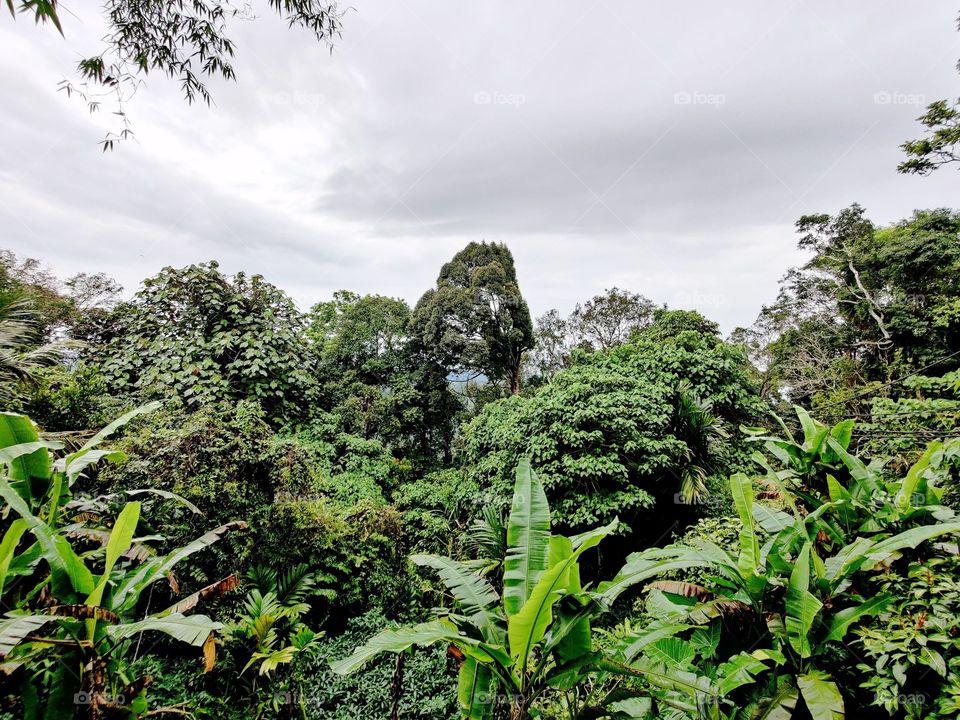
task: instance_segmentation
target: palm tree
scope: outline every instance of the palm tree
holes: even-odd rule
[[[701,399],[695,394],[689,381],[683,380],[677,384],[673,422],[673,433],[685,442],[686,446],[678,473],[680,484],[680,495],[684,502],[691,503],[701,501],[707,492],[706,479],[714,472],[716,441],[729,437],[720,419],[714,412],[710,401]]]
[[[26,297],[0,303],[0,405],[8,406],[22,395],[21,384],[35,381],[37,371],[44,367],[54,365],[62,360],[67,351],[80,345],[74,341],[45,342],[41,332],[39,319],[32,302]]]

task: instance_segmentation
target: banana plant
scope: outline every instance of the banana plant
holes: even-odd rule
[[[737,553],[732,553],[707,540],[631,554],[619,576],[598,588],[600,596],[614,597],[624,588],[675,570],[696,567],[707,568],[712,579],[707,587],[679,581],[658,581],[652,585],[663,597],[665,625],[646,628],[626,641],[625,647],[664,654],[664,641],[669,640],[671,658],[694,656],[684,633],[718,620],[745,647],[761,647],[731,658],[734,679],[773,673],[775,692],[757,702],[757,711],[771,717],[791,717],[800,698],[813,720],[832,720],[843,716],[843,698],[825,662],[833,643],[840,643],[860,619],[882,612],[893,599],[885,594],[867,597],[858,593],[863,574],[896,558],[900,552],[935,538],[960,532],[960,521],[951,521],[913,527],[898,533],[880,532],[858,537],[848,544],[834,546],[822,539],[816,522],[831,505],[825,502],[815,513],[791,515],[756,503],[753,482],[741,473],[730,478],[730,488],[741,525]],[[736,681],[706,689],[720,697],[738,687]]]
[[[138,409],[105,428],[79,450],[57,459],[51,454],[58,445],[41,440],[29,418],[8,414],[0,415],[0,462],[6,471],[0,477],[3,517],[14,517],[0,542],[0,593],[9,610],[0,622],[0,653],[5,673],[19,673],[25,718],[73,718],[78,704],[86,708],[90,717],[99,719],[109,707],[138,715],[146,712],[147,677],[131,678],[127,654],[143,632],[156,631],[202,649],[206,667],[211,667],[215,658],[215,633],[222,626],[204,615],[187,615],[202,599],[214,597],[237,586],[233,575],[202,589],[159,612],[138,614],[142,594],[160,581],[172,580],[174,568],[182,561],[218,541],[225,533],[246,527],[242,522],[228,523],[167,554],[137,552],[136,546],[149,538],[136,538],[143,505],[130,501],[120,511],[99,547],[84,552],[70,542],[83,522],[63,516],[74,482],[82,471],[103,458],[117,459],[116,451],[96,449],[101,442],[132,417],[151,408]]]
[[[463,719],[476,720],[491,718],[497,705],[506,706],[511,720],[526,720],[540,699],[552,690],[572,687],[600,669],[604,659],[593,647],[590,622],[607,609],[580,582],[579,558],[616,529],[617,522],[570,538],[551,533],[549,508],[542,484],[525,459],[517,468],[515,490],[507,526],[507,550],[503,565],[503,584],[499,593],[487,578],[454,559],[431,555],[415,555],[410,558],[417,565],[435,570],[455,601],[455,609],[439,611],[433,620],[413,626],[385,629],[344,659],[330,664],[334,672],[345,675],[356,671],[382,652],[402,653],[412,647],[446,643],[454,647],[460,662],[458,696]]]

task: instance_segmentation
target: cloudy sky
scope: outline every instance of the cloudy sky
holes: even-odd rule
[[[128,108],[137,139],[103,155],[97,144],[112,121],[55,89],[81,56],[95,53],[105,28],[92,0],[62,0],[65,39],[25,17],[0,16],[0,246],[47,262],[59,274],[106,270],[133,292],[141,279],[166,266],[215,259],[228,271],[261,272],[305,307],[341,288],[398,296],[413,302],[433,283],[440,265],[471,239],[503,241],[513,250],[523,291],[536,315],[554,306],[568,312],[574,304],[616,284],[673,306],[699,308],[728,330],[752,321],[762,303],[774,299],[778,277],[797,260],[793,224],[803,213],[832,212],[857,201],[880,223],[894,222],[920,207],[957,206],[960,174],[950,167],[927,179],[897,175],[898,144],[917,135],[916,118],[925,102],[959,94],[957,2],[789,0],[638,2],[355,0],[333,53],[271,15],[267,2],[253,3],[260,17],[231,23],[237,47],[237,83],[211,82],[215,106],[187,106],[174,83],[152,75]]]

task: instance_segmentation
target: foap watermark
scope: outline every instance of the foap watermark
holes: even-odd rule
[[[526,95],[518,93],[509,93],[498,91],[479,91],[474,93],[473,100],[474,104],[479,105],[493,105],[510,106],[518,108],[526,103]]]
[[[281,107],[300,108],[310,109],[315,111],[325,104],[326,100],[325,95],[314,93],[307,93],[295,91],[283,91],[274,93],[264,93],[260,95],[264,103]]]
[[[726,96],[721,93],[714,93],[699,91],[679,91],[674,94],[673,99],[675,105],[686,105],[705,106],[718,108],[726,103]]]
[[[897,91],[876,91],[873,96],[874,105],[892,105],[918,107],[926,106],[927,102],[926,98],[923,94],[901,92]]]
[[[674,493],[674,503],[678,505],[694,505],[712,508],[719,508],[725,506],[726,500],[724,496],[715,494],[707,494],[687,498],[680,493]]]
[[[690,305],[701,307],[718,307],[726,304],[726,295],[718,293],[705,293],[681,291],[675,294],[674,299],[674,304],[679,306]]]
[[[82,706],[89,706],[94,704],[108,706],[122,706],[126,704],[125,698],[122,694],[96,693],[90,693],[82,691],[74,694],[73,700],[75,705]]]

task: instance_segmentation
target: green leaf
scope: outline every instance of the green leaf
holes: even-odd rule
[[[27,416],[3,411],[0,415],[0,447],[5,450],[17,445],[29,443],[40,443],[40,439],[34,424]],[[26,480],[31,477],[48,478],[52,470],[50,457],[45,445],[39,447],[25,455],[19,455],[4,463],[9,465],[10,471],[9,475],[12,480]]]
[[[28,527],[25,520],[18,518],[12,522],[0,542],[0,596],[2,596],[2,592],[11,560],[18,544],[22,536]]]
[[[154,401],[131,410],[107,425],[96,434],[75,453],[69,457],[75,457],[98,446],[103,441],[132,420],[140,415],[152,412],[161,407],[162,403],[159,401]],[[68,465],[70,461],[68,457]]]
[[[167,634],[175,639],[198,647],[203,645],[211,633],[222,628],[222,624],[202,615],[185,616],[180,614],[173,614],[162,617],[149,617],[137,622],[107,626],[106,631],[110,636],[117,640],[125,639],[146,631],[157,631]]]
[[[426,646],[442,641],[450,643],[456,643],[466,640],[449,624],[439,621],[433,621],[409,627],[388,628],[375,635],[363,645],[356,648],[351,655],[339,661],[330,663],[330,667],[333,672],[340,675],[347,675],[356,671],[377,655],[384,652],[398,653],[406,650],[415,645]]]
[[[755,575],[759,566],[760,554],[759,542],[755,530],[753,522],[753,481],[741,472],[730,476],[730,488],[741,524],[739,540],[740,548],[738,563],[740,571],[746,576]]]
[[[788,639],[791,645],[801,658],[809,658],[812,653],[809,634],[817,615],[822,608],[822,604],[809,590],[810,560],[810,544],[806,543],[797,558],[788,584],[785,601],[785,623]]]
[[[230,531],[246,529],[247,525],[242,521],[233,521],[208,532],[199,538],[165,556],[152,558],[136,569],[129,572],[118,582],[111,599],[111,610],[120,614],[136,604],[141,592],[155,581],[163,577],[180,562],[191,555],[208,547],[217,542]]]
[[[126,505],[118,516],[112,529],[107,543],[104,570],[96,586],[86,599],[86,605],[100,606],[111,571],[121,555],[129,550],[138,524],[141,507],[140,502],[131,502]],[[87,637],[93,641],[95,635],[96,619],[86,620]]]
[[[518,671],[524,671],[531,650],[543,637],[552,620],[552,608],[562,595],[568,584],[570,568],[578,559],[582,553],[598,544],[619,525],[619,521],[615,520],[608,525],[580,536],[580,545],[573,551],[570,539],[558,537],[550,540],[556,562],[543,574],[520,611],[508,619],[508,635],[510,654]]]
[[[496,627],[492,611],[499,600],[499,596],[487,580],[471,571],[459,562],[449,558],[432,555],[419,554],[411,556],[411,561],[420,566],[429,567],[436,570],[445,584],[457,601],[483,633],[486,640],[496,642],[499,634]]]
[[[892,596],[885,594],[880,594],[856,606],[839,611],[833,617],[829,625],[826,640],[831,641],[842,641],[846,634],[850,625],[865,616],[880,613],[887,607],[892,600]]]
[[[820,671],[814,671],[798,676],[797,681],[800,692],[813,720],[844,720],[844,706],[841,694],[836,684],[829,675]]]
[[[529,459],[522,459],[517,467],[515,489],[507,531],[507,553],[504,563],[504,588],[503,592],[504,608],[508,617],[517,614],[527,601],[548,565],[549,555],[550,521],[549,508],[542,484],[531,468]]]
[[[756,710],[750,720],[791,720],[799,698],[798,689],[787,682],[780,686],[772,697],[763,699]]]
[[[65,538],[31,513],[25,502],[4,478],[0,478],[0,494],[7,502],[26,522],[31,532],[37,540],[44,558],[50,567],[54,592],[61,601],[71,601],[75,593],[86,595],[93,590],[94,585],[91,573],[79,558]]]
[[[473,658],[467,657],[461,667],[458,676],[458,699],[464,720],[484,720],[490,716],[493,706],[493,695],[491,691],[492,681],[492,672],[489,667],[478,662]]]

